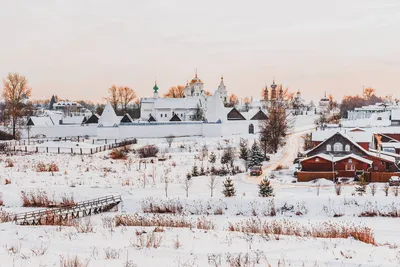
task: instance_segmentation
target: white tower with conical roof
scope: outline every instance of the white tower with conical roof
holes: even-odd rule
[[[226,87],[224,84],[224,79],[222,75],[221,78],[220,85],[219,85],[217,90],[220,95],[223,102],[223,103],[227,103],[228,101],[228,96],[227,92]]]
[[[97,134],[98,138],[103,139],[118,139],[120,138],[119,127],[120,122],[112,106],[108,100],[100,118],[99,117],[99,121],[97,129]]]

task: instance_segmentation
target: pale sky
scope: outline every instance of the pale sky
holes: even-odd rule
[[[100,100],[107,95],[107,89],[113,84],[130,86],[142,97],[151,96],[155,77],[163,94],[171,86],[184,83],[193,77],[196,69],[207,90],[215,91],[223,74],[228,93],[259,98],[261,88],[266,84],[271,84],[274,75],[277,83],[283,83],[294,91],[300,89],[306,99],[319,99],[325,90],[340,99],[344,94],[362,93],[362,85],[376,88],[381,96],[391,94],[400,98],[400,0],[253,0],[244,1],[226,0],[129,0],[125,1],[79,0],[0,0],[0,77],[4,78],[8,72],[18,72],[26,76],[33,91],[33,98],[49,97],[53,94],[73,100],[83,99]]]

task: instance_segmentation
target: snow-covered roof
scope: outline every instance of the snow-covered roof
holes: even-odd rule
[[[381,143],[382,147],[385,148],[389,147],[391,148],[400,149],[400,142],[384,142],[386,143]]]
[[[309,160],[313,158],[322,158],[331,162],[338,162],[347,159],[354,159],[367,164],[371,165],[374,162],[370,160],[369,160],[355,154],[351,154],[344,156],[339,157],[335,156],[333,157],[327,154],[322,153],[300,160],[300,162],[302,162],[306,160]]]
[[[54,125],[54,123],[51,117],[40,117],[32,116],[30,118],[35,126],[45,126]]]
[[[111,127],[117,125],[119,125],[120,121],[117,116],[114,110],[109,101],[107,101],[107,103],[100,118],[99,119],[99,126]]]
[[[58,102],[53,104],[53,107],[60,107],[71,106],[82,107],[79,103],[72,101],[60,101]]]
[[[63,124],[81,124],[83,121],[85,117],[86,116],[69,116],[62,119]]]
[[[352,140],[355,142],[359,143],[370,142],[372,141],[372,133],[370,132],[361,132],[363,131],[350,132],[343,129],[337,130],[339,129],[335,129],[331,130],[317,131],[312,132],[312,141],[319,142],[321,142],[329,138],[338,132],[345,134]]]

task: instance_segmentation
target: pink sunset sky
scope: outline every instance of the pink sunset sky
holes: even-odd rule
[[[261,88],[266,84],[271,84],[273,77],[294,91],[300,89],[306,99],[319,99],[325,90],[339,100],[343,95],[361,93],[363,86],[376,88],[379,95],[392,95],[400,98],[400,0],[337,0],[333,1],[315,0],[274,0],[246,1],[204,0],[200,1],[180,0],[145,0],[111,1],[100,0],[70,1],[45,0],[27,1],[2,0],[0,11],[0,77],[5,77],[8,72],[18,72],[28,77],[34,98],[49,98],[53,94],[73,100],[83,99],[101,101],[107,94],[107,89],[113,84],[130,86],[142,97],[151,95],[155,77],[163,94],[171,86],[184,83],[193,77],[196,68],[208,91],[215,91],[223,74],[228,93],[234,93],[242,97],[249,96],[259,98]]]

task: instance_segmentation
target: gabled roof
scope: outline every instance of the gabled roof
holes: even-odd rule
[[[227,115],[227,119],[230,120],[246,120],[246,118],[235,108],[233,108]]]
[[[99,120],[99,117],[101,117],[97,114],[93,114],[83,123],[87,124],[91,124],[94,123],[92,124],[96,123],[97,124]]]
[[[260,110],[249,120],[263,120],[267,119],[267,115],[261,110]]]
[[[122,123],[132,123],[133,121],[133,120],[129,114],[127,112],[122,118],[120,121]]]
[[[337,162],[347,159],[354,159],[367,164],[370,165],[374,162],[354,154],[350,154],[345,156],[339,157],[333,157],[332,159],[332,156],[322,153],[310,157],[306,158],[299,161],[301,162],[315,158],[321,158],[326,160],[330,162],[333,160],[334,163]]]
[[[31,117],[30,117],[27,123],[28,126],[45,126],[54,125],[54,123],[51,117],[39,117],[33,116]]]
[[[170,120],[171,121],[181,121],[181,119],[176,115],[178,114],[174,114]]]
[[[350,142],[365,154],[373,157],[381,159],[387,161],[391,162],[395,162],[395,158],[377,153],[376,153],[369,151],[366,150],[346,135],[340,132],[338,132],[333,135],[325,140],[315,147],[305,152],[306,155],[317,148],[325,144],[325,142],[329,140],[332,137],[337,134],[341,135],[342,137],[346,139]]]
[[[148,121],[149,122],[156,122],[156,119],[151,115],[150,114]]]

